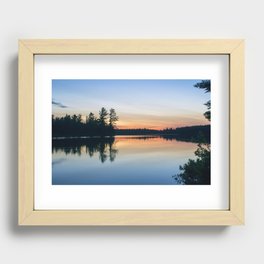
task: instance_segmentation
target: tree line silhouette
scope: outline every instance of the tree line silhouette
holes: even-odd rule
[[[155,135],[164,136],[164,138],[168,139],[172,138],[180,141],[193,142],[210,142],[210,125],[198,126],[183,127],[175,128],[168,128],[161,130],[157,130],[144,128],[136,129],[119,129],[116,127],[116,123],[119,119],[116,112],[112,107],[108,114],[107,110],[103,106],[99,112],[99,117],[97,118],[92,112],[87,116],[83,117],[82,115],[69,115],[67,114],[63,117],[56,117],[52,116],[52,135],[54,138],[59,137],[73,137],[96,136],[102,136],[100,137],[119,135]]]
[[[116,113],[115,109],[111,108],[108,112],[103,106],[99,112],[99,117],[96,117],[94,113],[91,112],[88,116],[83,117],[82,115],[69,115],[67,114],[63,117],[56,117],[52,114],[52,137],[62,137],[91,136],[111,136],[115,135],[116,123],[119,119]]]
[[[210,141],[205,141],[201,138],[198,142],[198,147],[194,154],[198,158],[194,159],[189,159],[187,163],[179,167],[181,173],[173,176],[177,182],[179,178],[182,179],[183,184],[190,185],[209,185],[211,182],[211,148]],[[194,87],[205,90],[205,93],[211,92],[211,84],[210,80],[203,80],[195,84]],[[205,106],[207,106],[207,110],[204,115],[207,120],[211,121],[211,102],[210,100],[205,103]],[[185,133],[188,133],[186,130]],[[191,132],[190,128],[189,132]],[[188,136],[187,134],[184,135]]]
[[[144,129],[117,129],[116,131],[116,135],[146,135],[161,136],[162,138],[170,140],[171,139],[175,139],[179,141],[191,142],[198,143],[209,143],[210,141],[210,125],[200,125],[198,126],[192,126],[173,128],[167,128],[162,130]]]
[[[196,143],[210,143],[211,127],[210,125],[198,125],[200,126],[195,126],[179,127],[175,129],[169,128],[162,130],[161,134],[162,134],[165,139],[168,139],[175,138],[179,141],[191,142]]]

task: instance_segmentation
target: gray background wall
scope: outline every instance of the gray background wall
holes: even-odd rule
[[[263,210],[264,194],[263,190],[264,182],[262,154],[264,129],[263,123],[263,99],[264,95],[263,78],[264,19],[262,1],[258,0],[224,0],[220,1],[200,0],[168,1],[138,0],[128,1],[120,0],[74,1],[56,0],[37,1],[31,0],[10,0],[1,2],[0,13],[0,74],[0,125],[0,165],[0,263],[7,263],[120,263],[235,263],[263,263],[264,210]],[[241,227],[222,228],[218,227],[113,228],[20,228],[16,226],[17,208],[17,65],[17,42],[18,38],[246,38],[246,225]]]

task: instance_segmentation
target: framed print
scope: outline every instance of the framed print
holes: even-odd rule
[[[144,226],[179,225],[240,225],[244,223],[244,134],[243,130],[244,92],[244,40],[165,40],[19,40],[19,225],[140,225]]]

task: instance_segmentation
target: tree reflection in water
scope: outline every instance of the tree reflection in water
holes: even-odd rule
[[[52,141],[52,154],[62,152],[67,155],[86,155],[92,158],[96,154],[98,153],[99,159],[102,164],[107,161],[114,162],[117,156],[118,152],[115,137],[80,137],[76,138],[72,137],[73,138],[54,138]],[[184,164],[180,168],[180,173],[172,176],[177,183],[181,185],[206,185],[210,184],[210,145],[204,138],[199,140],[198,148],[195,152],[197,159],[190,159]],[[146,135],[142,136],[126,136],[126,140],[141,140],[145,141],[150,140],[156,138],[161,138],[167,141],[181,141],[177,136],[173,135],[151,135],[147,136]],[[63,162],[63,159],[53,162],[53,165]]]
[[[93,137],[88,138],[82,137],[84,138],[57,138],[52,140],[52,153],[56,153],[62,151],[67,155],[71,154],[72,155],[77,155],[79,156],[84,155],[88,155],[92,157],[97,153],[99,153],[99,160],[103,163],[109,158],[110,162],[114,161],[118,152],[115,146],[115,137],[97,137],[99,138]]]

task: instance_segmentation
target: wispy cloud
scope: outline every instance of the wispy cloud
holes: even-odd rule
[[[69,107],[59,102],[57,102],[53,100],[52,99],[52,104],[57,106],[61,108],[67,108]]]
[[[53,166],[61,163],[65,161],[67,159],[63,158],[59,158],[61,159],[58,159],[54,161],[52,161],[52,164]]]

